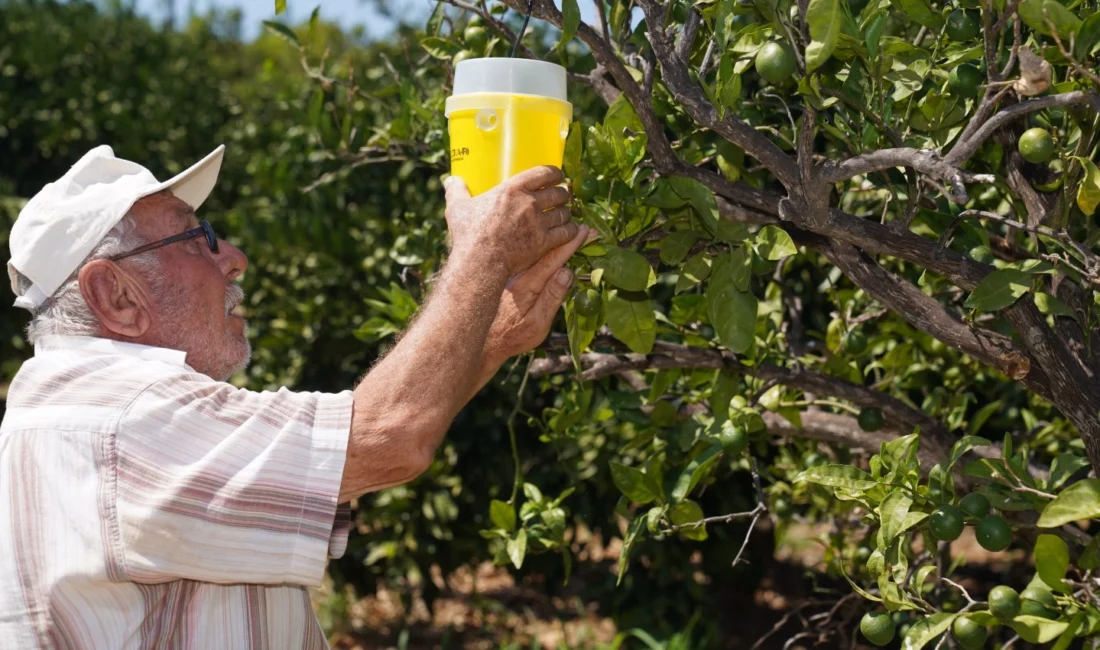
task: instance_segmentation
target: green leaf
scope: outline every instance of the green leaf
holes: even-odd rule
[[[705,516],[700,505],[690,500],[684,500],[671,508],[669,515],[672,523],[678,526],[683,526],[701,521]],[[678,533],[686,538],[696,541],[702,541],[708,539],[705,524],[678,529]]]
[[[1075,58],[1079,61],[1083,62],[1089,57],[1100,43],[1100,13],[1094,13],[1083,21],[1077,32],[1074,50]]]
[[[275,11],[276,15],[281,14],[286,11],[286,0],[275,0]]]
[[[526,554],[527,546],[527,533],[525,529],[520,529],[514,538],[510,539],[507,543],[506,548],[508,555],[516,569],[521,569]]]
[[[1080,611],[1070,620],[1066,629],[1060,636],[1057,642],[1050,650],[1067,650],[1078,633],[1083,631],[1086,617],[1086,611]]]
[[[912,504],[912,499],[903,491],[898,489],[889,493],[879,507],[882,535],[887,544],[903,531],[902,526]]]
[[[1100,517],[1100,479],[1085,479],[1071,486],[1062,492],[1044,508],[1037,523],[1038,527],[1049,528],[1056,527],[1073,521],[1084,520]]]
[[[678,231],[670,234],[663,239],[660,246],[660,258],[662,262],[667,265],[674,266],[680,264],[687,256],[699,236],[695,231]]]
[[[566,326],[571,356],[578,373],[580,372],[580,356],[590,345],[600,325],[600,315],[586,316],[577,313],[571,301],[566,304]],[[604,305],[605,312],[607,307]]]
[[[301,44],[296,34],[287,26],[281,23],[273,21],[263,21],[264,27],[273,33],[281,37],[296,46],[301,47]],[[285,9],[285,1],[284,4],[284,11]]]
[[[710,401],[710,407],[716,423],[720,423],[729,419],[730,413],[730,402],[737,393],[739,385],[739,376],[727,370],[717,372],[711,392]]]
[[[490,519],[497,527],[509,532],[514,532],[517,524],[515,509],[512,506],[505,502],[495,499],[491,501],[490,510]]]
[[[779,227],[772,225],[767,225],[757,234],[756,243],[756,249],[759,255],[768,261],[777,261],[783,258],[797,254],[797,249],[788,233]]]
[[[727,52],[720,60],[716,82],[716,91],[719,107],[719,116],[723,116],[726,109],[735,108],[739,102],[742,89],[742,77],[734,72],[734,54]]]
[[[1078,560],[1078,565],[1081,569],[1093,571],[1100,567],[1100,535],[1093,537],[1082,552]]]
[[[581,21],[581,13],[576,0],[562,0],[562,8],[563,22],[561,42],[561,48],[564,48],[566,44],[572,40],[576,34],[578,28]]]
[[[564,150],[563,165],[563,171],[565,176],[575,181],[579,181],[581,176],[582,146],[583,139],[582,128],[580,122],[573,122],[570,129],[566,142]]]
[[[644,291],[647,287],[652,270],[647,259],[639,253],[618,247],[608,247],[605,255],[594,262],[600,268],[604,269],[604,279],[615,287],[629,291]]]
[[[1062,40],[1068,45],[1069,40],[1076,32],[1081,23],[1077,16],[1056,0],[1022,0],[1017,9],[1017,13],[1026,25],[1035,31],[1048,36],[1052,34],[1051,23]]]
[[[624,495],[633,502],[644,505],[654,500],[656,496],[651,490],[644,474],[641,470],[621,464],[615,461],[610,461],[611,476],[614,484]]]
[[[869,55],[872,59],[876,59],[879,52],[879,44],[883,33],[887,24],[889,16],[887,11],[879,10],[867,23],[864,33],[864,41],[867,47]]]
[[[1060,591],[1067,592],[1070,588],[1063,582],[1070,562],[1068,545],[1059,537],[1049,534],[1038,535],[1034,549],[1034,555],[1036,570],[1043,581],[1049,586]]]
[[[720,457],[722,450],[720,446],[712,445],[703,451],[686,466],[679,476],[671,494],[672,502],[677,503],[684,499],[708,473]]]
[[[1040,617],[1028,615],[1022,615],[1015,618],[1009,625],[1023,639],[1029,643],[1047,643],[1053,640],[1063,633],[1069,627],[1067,622],[1051,620]]]
[[[629,565],[629,557],[633,546],[640,532],[645,525],[645,516],[640,516],[631,523],[628,529],[627,534],[623,541],[619,559],[619,571],[616,585],[620,584],[623,577]]]
[[[1033,295],[1033,298],[1037,308],[1045,315],[1069,317],[1070,318],[1076,318],[1074,312],[1064,302],[1052,295],[1037,290]]]
[[[913,624],[902,645],[902,650],[919,650],[924,647],[931,641],[942,633],[946,632],[958,615],[953,613],[935,613]]]
[[[434,36],[438,35],[443,23],[445,12],[445,7],[446,3],[442,0],[438,0],[426,23],[425,32],[428,36]]]
[[[699,182],[692,179],[681,177],[676,177],[669,180],[672,188],[680,197],[686,200],[703,222],[710,233],[716,232],[719,218],[716,198],[711,190]]]
[[[1054,459],[1051,465],[1049,476],[1046,485],[1046,491],[1052,491],[1057,490],[1067,480],[1074,474],[1090,464],[1087,458],[1073,453],[1063,453]]]
[[[652,304],[646,294],[642,292],[611,291],[604,306],[607,324],[613,335],[625,344],[634,352],[640,354],[648,354],[652,349],[656,336],[656,318]]]
[[[604,117],[604,125],[608,133],[622,138],[625,128],[637,133],[644,132],[644,128],[632,105],[627,99],[625,94],[621,94],[609,107]]]
[[[892,5],[899,6],[906,15],[918,24],[931,29],[939,29],[943,24],[944,19],[941,14],[933,10],[926,0],[891,0]]]
[[[683,266],[677,281],[675,292],[679,293],[694,286],[707,279],[711,272],[711,261],[705,252],[700,252],[689,259]]]
[[[966,300],[965,306],[974,309],[979,309],[986,312],[995,312],[1011,305],[1031,289],[1032,279],[1029,274],[1013,269],[999,269],[987,275]]]
[[[850,465],[830,464],[807,469],[797,476],[795,481],[804,481],[830,487],[857,490],[868,490],[879,484],[866,472],[856,467]]]
[[[947,468],[949,469],[955,465],[962,456],[973,448],[989,446],[993,443],[985,438],[970,435],[959,439],[953,446]],[[993,404],[999,406],[999,401]]]
[[[434,58],[442,60],[449,60],[462,49],[457,44],[450,40],[438,37],[429,37],[420,39],[420,45],[426,52]]]
[[[1080,162],[1086,171],[1086,175],[1079,185],[1077,195],[1077,203],[1082,212],[1090,216],[1094,214],[1098,205],[1100,205],[1100,171],[1091,160],[1079,157],[1073,157]]]
[[[949,503],[954,500],[954,490],[953,477],[946,469],[942,463],[937,463],[930,469],[928,483],[929,495],[936,504],[940,504]]]
[[[839,0],[810,0],[806,15],[811,39],[805,50],[805,62],[807,72],[812,72],[822,65],[832,54],[836,48],[838,39],[842,28],[844,14]]]
[[[735,353],[741,354],[747,352],[753,345],[755,338],[755,327],[758,308],[758,301],[751,292],[739,291],[732,280],[728,275],[722,276],[715,275],[706,291],[709,318],[721,343]]]

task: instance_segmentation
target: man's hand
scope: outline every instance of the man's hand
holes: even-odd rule
[[[453,244],[452,254],[461,256],[475,251],[500,264],[507,277],[512,277],[528,269],[551,250],[566,244],[578,236],[579,226],[571,222],[571,213],[568,205],[571,199],[570,191],[557,185],[563,181],[562,172],[558,168],[544,166],[526,170],[478,197],[471,198],[464,182],[459,177],[449,177],[446,182],[446,217]]]
[[[486,343],[486,363],[492,366],[492,373],[507,359],[533,349],[545,340],[557,312],[572,282],[572,272],[563,265],[595,232],[582,226],[573,239],[549,252],[533,266],[510,280],[504,292],[494,321],[489,331]]]

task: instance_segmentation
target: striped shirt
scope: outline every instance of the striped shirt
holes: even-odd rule
[[[11,384],[0,434],[0,648],[5,649],[307,649],[328,647],[311,605],[307,588],[321,583],[328,556],[340,557],[346,545],[349,521],[346,505],[337,506],[352,412],[352,393],[252,392],[210,378],[187,367],[183,352],[88,337],[53,337],[40,341]]]

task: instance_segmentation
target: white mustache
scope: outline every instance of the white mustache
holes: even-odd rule
[[[227,285],[225,297],[225,310],[227,315],[239,304],[242,302],[245,296],[245,295],[239,284],[232,284]]]

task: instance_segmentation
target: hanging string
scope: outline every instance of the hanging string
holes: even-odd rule
[[[522,26],[515,39],[511,52],[510,57],[514,58],[516,56],[520,42],[528,26],[532,11],[533,10],[534,0],[528,0],[528,3],[526,12]]]

